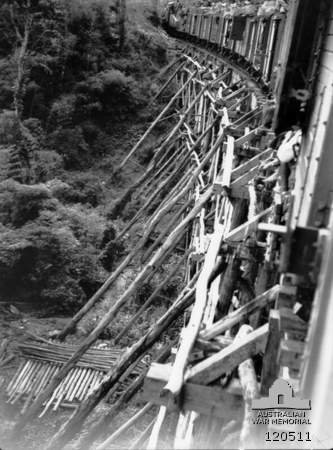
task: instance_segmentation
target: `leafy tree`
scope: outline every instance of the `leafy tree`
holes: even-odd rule
[[[98,258],[104,235],[109,226],[105,219],[88,207],[72,205],[67,207],[53,197],[51,190],[45,185],[28,186],[12,181],[0,182],[0,298],[8,300],[19,298],[31,302],[38,302],[50,310],[66,312],[72,311],[73,307],[85,301],[106,277]]]

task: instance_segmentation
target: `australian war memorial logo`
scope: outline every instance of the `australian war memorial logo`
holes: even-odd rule
[[[252,403],[253,417],[253,424],[262,425],[271,425],[275,426],[288,425],[310,425],[309,411],[311,410],[311,401],[307,399],[302,399],[296,397],[293,389],[287,381],[279,377],[273,384],[269,390],[269,396],[258,399],[253,399]]]

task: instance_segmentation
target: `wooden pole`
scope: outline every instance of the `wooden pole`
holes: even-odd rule
[[[225,316],[228,312],[232,298],[232,295],[235,288],[235,285],[239,277],[240,264],[241,262],[239,258],[234,255],[229,263],[225,272],[222,278],[222,282],[220,287],[219,294],[218,310],[221,316]],[[237,199],[234,203],[234,206],[231,219],[230,230],[232,230],[236,228],[243,223],[247,216],[247,200],[241,200]]]
[[[134,216],[126,226],[116,238],[116,241],[120,240],[131,228],[135,224],[136,224],[139,218],[147,209],[151,205],[153,201],[158,195],[162,195],[163,191],[167,188],[168,184],[181,172],[188,159],[188,155],[185,155],[179,162],[178,157],[174,163],[175,167],[174,170],[170,174],[148,198],[143,205]]]
[[[118,267],[107,279],[103,284],[89,300],[74,316],[71,320],[66,326],[57,336],[60,341],[64,340],[67,335],[75,332],[76,326],[83,316],[89,312],[96,302],[100,299],[102,295],[106,293],[109,288],[123,271],[130,263],[137,254],[142,246],[140,240],[133,250],[126,256],[122,262]]]
[[[263,293],[259,295],[248,303],[234,311],[229,314],[213,324],[212,326],[201,332],[200,337],[203,339],[207,340],[215,338],[217,336],[222,335],[226,331],[243,320],[257,310],[263,308],[268,305],[274,302],[278,293],[280,289],[279,285],[275,285],[270,289]]]
[[[172,199],[172,201],[159,211],[151,222],[144,236],[146,242],[151,232],[164,214],[168,211],[188,193],[193,187],[197,179],[205,166],[215,153],[223,141],[224,136],[223,131],[218,137],[214,145],[207,154],[202,160],[200,164],[194,171],[189,181],[185,187]],[[201,142],[204,137],[204,134],[202,134],[196,143],[194,147],[196,146],[201,137]],[[213,189],[213,186],[210,186],[206,192],[207,192]]]
[[[162,392],[162,395],[166,395],[172,398],[173,402],[176,402],[184,381],[184,374],[189,355],[199,331],[201,322],[206,304],[208,287],[208,279],[214,267],[216,258],[218,254],[223,237],[224,227],[220,223],[215,231],[209,246],[203,267],[198,282],[196,292],[196,300],[191,315],[189,323],[182,334],[180,347],[179,347],[169,380]]]
[[[154,406],[154,404],[150,403],[148,403],[140,410],[125,423],[114,432],[110,437],[106,439],[103,443],[96,447],[96,450],[103,450],[107,449],[109,445],[110,445],[122,434],[126,431],[132,426]]]
[[[154,212],[149,219],[147,223],[146,230],[146,234],[150,230],[149,234],[151,233],[158,223],[154,221],[157,216],[161,219],[160,212],[161,210],[165,210],[170,204],[173,200],[174,196],[179,192],[183,190],[191,178],[194,169],[191,165],[187,170],[187,171],[179,181],[175,184],[174,188],[172,188],[170,192],[161,203],[160,205]],[[153,228],[151,228],[151,224],[153,224]],[[182,198],[178,202],[182,201]],[[177,206],[176,204],[172,206]],[[169,211],[169,209],[166,210]]]
[[[197,384],[204,384],[206,385],[221,377],[223,373],[227,373],[238,367],[240,363],[259,353],[263,352],[266,347],[268,332],[268,324],[266,324],[255,330],[238,342],[233,342],[225,348],[195,365],[187,371],[185,378],[186,382]]]
[[[160,168],[157,167],[158,170],[154,171],[154,172],[153,176],[149,179],[147,185],[142,187],[139,191],[137,195],[140,195],[141,192],[147,192],[151,191],[154,186],[159,183],[161,179],[165,176],[165,172],[172,166],[172,161],[176,159],[178,155],[177,155],[176,151],[180,151],[173,148],[173,151],[171,155],[165,162],[163,165],[160,165]],[[177,143],[173,143],[173,147],[176,147]],[[161,159],[164,159],[164,157],[167,153],[166,152]],[[182,151],[182,148],[179,150]]]
[[[88,348],[94,343],[109,324],[121,306],[134,294],[136,290],[143,282],[161,262],[165,253],[173,248],[177,244],[179,239],[182,235],[187,226],[196,216],[203,206],[209,199],[213,192],[213,187],[210,187],[186,217],[170,235],[163,245],[156,253],[118,300],[114,304],[109,311],[68,361],[61,369],[49,385],[43,392],[27,412],[23,415],[14,427],[14,433],[23,428],[32,418],[36,416],[41,407],[71,369],[79,360]]]
[[[107,428],[112,421],[125,406],[132,397],[136,394],[143,384],[145,379],[148,368],[144,371],[129,385],[129,386],[120,396],[115,403],[113,403],[107,414],[103,415],[98,421],[94,421],[88,432],[79,443],[80,448],[89,448],[100,436],[104,436]],[[171,350],[177,342],[171,341],[162,348],[158,353],[156,357],[156,362],[161,363],[165,361],[169,357]]]
[[[183,54],[179,56],[176,56],[166,67],[162,68],[157,77],[159,79],[163,78],[166,73],[171,69],[178,63],[182,61],[184,58]]]
[[[275,380],[278,378],[279,374],[280,367],[278,358],[279,356],[281,338],[281,334],[280,315],[278,310],[271,310],[269,318],[269,333],[265,353],[263,359],[263,364],[261,376],[261,387],[260,392],[262,396],[268,396],[269,390]]]
[[[145,261],[150,257],[153,252],[161,243],[167,235],[173,229],[175,225],[181,217],[184,212],[189,207],[192,202],[192,198],[189,198],[181,207],[171,220],[168,225],[160,234],[156,240],[143,256],[141,260]]]
[[[147,333],[126,352],[120,359],[116,367],[114,367],[104,379],[100,385],[77,409],[67,423],[65,423],[54,437],[47,448],[47,450],[62,450],[65,446],[80,430],[85,420],[90,413],[99,403],[119,379],[127,368],[135,361],[140,359],[142,354],[156,342],[162,334],[171,324],[193,301],[194,289],[192,286],[196,277],[189,282],[189,288],[183,297],[179,298],[159,320],[151,327]]]
[[[153,428],[147,447],[147,450],[154,450],[157,448],[159,436],[167,411],[167,407],[163,405],[160,408],[155,422]]]
[[[260,444],[256,438],[258,430],[256,426],[253,425],[252,420],[252,400],[259,397],[259,392],[257,380],[253,362],[251,357],[243,362],[238,367],[238,372],[240,381],[242,388],[245,407],[243,422],[240,439],[241,449],[255,448],[259,448]],[[242,325],[233,341],[237,343],[254,330],[248,325]]]
[[[178,66],[178,67],[171,75],[166,81],[157,93],[153,98],[150,103],[154,103],[157,99],[165,90],[172,81],[183,68],[186,64],[188,62],[184,61]]]
[[[151,132],[160,120],[167,112],[181,93],[190,83],[196,74],[195,70],[185,83],[176,93],[169,102],[149,127],[143,135],[130,151],[127,155],[116,170],[120,170],[133,155]],[[171,139],[172,138],[168,139],[168,144]]]
[[[178,263],[161,284],[159,284],[153,292],[145,302],[139,309],[125,326],[119,333],[114,340],[115,344],[120,340],[123,335],[127,332],[132,325],[151,304],[155,300],[159,293],[179,270],[180,266],[181,266],[188,256],[192,250],[188,250],[182,257]]]
[[[117,218],[120,212],[124,207],[131,199],[132,194],[140,187],[145,185],[150,179],[151,175],[155,176],[156,171],[160,165],[164,163],[165,158],[167,158],[168,154],[172,149],[173,142],[171,143],[169,148],[167,152],[163,156],[160,160],[156,161],[156,160],[151,161],[148,167],[145,171],[125,192],[120,198],[116,200],[112,209],[108,214],[109,218]],[[163,136],[160,143],[154,144],[158,147],[165,140],[166,136]]]
[[[136,450],[141,449],[144,443],[147,439],[150,432],[153,427],[155,422],[155,417],[148,425],[142,433],[140,433],[139,437],[135,440],[129,448],[129,450]]]
[[[167,147],[169,143],[174,137],[178,132],[184,124],[187,118],[187,117],[207,89],[208,88],[208,84],[202,88],[190,104],[186,110],[181,116],[181,117],[179,121],[170,134],[166,140],[161,146],[158,151],[160,154]],[[185,84],[192,78],[190,77]]]
[[[222,282],[219,291],[219,299],[217,307],[220,317],[224,317],[228,313],[233,293],[235,289],[236,284],[240,276],[240,268],[241,260],[237,257],[233,255],[222,277]]]

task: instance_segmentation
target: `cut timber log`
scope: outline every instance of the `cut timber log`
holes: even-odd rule
[[[157,448],[160,431],[167,412],[167,407],[162,405],[159,410],[153,429],[151,433],[147,447],[147,450],[154,450]]]
[[[242,396],[237,392],[232,389],[224,389],[220,387],[209,387],[188,382],[184,384],[182,395],[182,408],[188,411],[195,411],[198,413],[221,418],[227,419],[235,417],[239,414],[239,409],[242,405]],[[170,378],[172,371],[172,366],[169,364],[159,364],[153,363],[150,368],[145,379],[143,393],[142,395],[144,400],[148,400],[156,404],[167,406],[169,411],[178,411],[178,405],[174,403],[169,403],[167,398],[161,394],[163,388]]]
[[[233,293],[236,287],[236,284],[240,277],[240,269],[241,261],[238,257],[233,256],[229,262],[227,267],[222,277],[222,281],[219,290],[219,298],[217,306],[217,309],[220,316],[226,316],[228,313],[232,299]]]
[[[164,77],[170,69],[174,68],[173,67],[184,59],[183,55],[179,55],[181,56],[177,56],[173,59],[170,62],[167,66],[163,67],[159,73],[158,72],[157,78],[160,79]]]
[[[306,335],[308,326],[306,322],[299,317],[293,313],[293,311],[288,308],[281,308],[279,309],[281,329],[282,332],[293,333],[299,334],[305,336]]]
[[[172,81],[178,73],[182,70],[186,63],[184,60],[170,76],[162,86],[155,96],[153,98],[151,101],[152,104],[161,94],[162,94]]]
[[[174,163],[174,168],[164,181],[158,185],[155,190],[146,200],[133,217],[122,230],[116,238],[115,241],[121,240],[130,229],[137,223],[139,218],[143,215],[143,213],[150,209],[154,201],[161,195],[170,188],[170,185],[175,178],[181,173],[183,173],[183,170],[189,158],[189,155],[186,155],[182,158],[177,158]]]
[[[267,340],[267,344],[263,359],[263,364],[261,376],[261,385],[260,392],[262,396],[267,396],[270,388],[279,375],[279,364],[278,362],[281,337],[280,322],[280,318],[279,311],[275,310],[271,310],[269,317],[269,331]]]
[[[254,365],[252,359],[248,359],[239,365],[238,370],[239,377],[242,388],[245,407],[243,423],[240,437],[241,449],[248,448],[260,448],[260,443],[256,440],[257,432],[257,426],[254,425],[252,421],[252,400],[259,397],[259,392]],[[235,338],[235,342],[241,341],[241,340],[254,330],[249,325],[243,325],[240,329]]]
[[[151,431],[154,425],[155,421],[155,419],[153,419],[144,430],[144,432],[143,430],[135,441],[134,439],[134,441],[129,448],[129,450],[137,450],[142,449],[147,447],[143,447],[144,444],[148,438],[149,434]]]
[[[266,130],[261,127],[258,127],[254,129],[245,134],[239,138],[235,141],[235,146],[238,147],[239,147],[247,143],[250,143],[256,136],[257,138],[260,137],[264,132]]]
[[[193,200],[190,196],[189,199],[186,201],[184,203],[180,208],[175,214],[168,224],[168,226],[162,231],[161,232],[158,237],[155,241],[142,257],[142,261],[145,262],[152,254],[156,249],[163,241],[166,237],[176,225],[179,221],[181,217],[190,206],[193,201]]]
[[[173,367],[172,373],[168,382],[163,391],[164,395],[172,396],[174,401],[176,401],[182,387],[186,365],[189,357],[190,352],[193,346],[199,330],[207,300],[208,284],[209,277],[214,267],[217,256],[222,242],[224,231],[224,226],[219,224],[216,229],[210,243],[202,270],[197,284],[196,293],[196,300],[191,315],[189,323],[184,331],[177,355]]]
[[[114,341],[116,344],[120,340],[123,335],[129,330],[132,325],[151,304],[156,298],[160,292],[167,284],[177,272],[182,264],[187,258],[191,252],[189,249],[182,257],[179,262],[175,265],[174,269],[170,272],[163,282],[157,286],[157,287],[149,297],[134,315],[126,325],[119,333],[116,337]]]
[[[79,445],[80,448],[90,448],[97,439],[104,435],[109,425],[112,421],[139,390],[142,387],[147,371],[144,371],[137,377],[112,405],[108,412],[96,421],[96,419],[88,430],[87,434],[80,440]],[[174,340],[161,349],[156,357],[156,362],[161,363],[165,361],[169,357],[171,350],[175,344]],[[111,392],[109,391],[107,395]]]
[[[219,293],[218,312],[223,316],[227,314],[229,309],[232,298],[233,293],[240,274],[240,268],[241,260],[234,255],[228,265],[222,278],[222,282],[220,286]],[[238,199],[233,202],[233,209],[231,218],[230,229],[232,230],[242,224],[247,216],[248,204],[247,200],[240,200]],[[224,241],[226,241],[226,234],[224,234]]]
[[[236,228],[231,230],[230,232],[226,234],[224,240],[228,242],[242,241],[247,235],[257,230],[257,226],[259,221],[268,215],[273,212],[273,207],[270,207],[256,215],[253,219],[249,220]]]
[[[124,259],[114,272],[110,275],[104,283],[88,301],[74,316],[66,326],[56,337],[60,340],[64,340],[67,335],[75,332],[76,326],[83,316],[89,312],[94,305],[107,291],[126,267],[130,264],[133,259],[138,253],[142,246],[141,242],[139,242],[134,248]]]
[[[240,198],[247,199],[249,198],[248,185],[254,178],[257,175],[258,171],[258,167],[256,166],[251,169],[250,169],[245,173],[232,181],[231,185],[230,186],[231,192],[231,196],[234,198]]]
[[[268,331],[268,324],[266,324],[261,327],[253,331],[237,343],[233,342],[230,346],[224,349],[188,370],[185,377],[186,381],[199,384],[208,384],[220,377],[225,373],[228,373],[238,366],[242,362],[261,352],[263,352],[266,346]]]
[[[108,438],[101,444],[97,447],[96,446],[96,450],[104,450],[108,448],[108,446],[112,444],[115,440],[117,438],[131,427],[154,406],[152,405],[154,404],[148,403],[146,405],[133,416],[124,424],[120,427]]]
[[[154,173],[155,167],[154,165],[150,164],[146,171],[130,186],[120,198],[116,200],[112,208],[108,213],[108,217],[111,219],[117,218],[122,211],[126,204],[130,201],[133,194],[138,188],[145,184],[152,174]]]
[[[158,154],[162,153],[176,135],[180,129],[181,129],[185,122],[189,114],[200,99],[206,90],[208,86],[209,85],[205,85],[196,96],[190,104],[184,113],[182,114],[180,119],[169,135],[161,146],[158,150]],[[122,167],[125,161],[125,159],[121,166]]]
[[[232,171],[232,167],[234,155],[234,138],[231,136],[227,136],[227,141],[226,150],[223,161],[223,172],[220,178],[218,177],[215,183],[215,188],[217,193],[221,193],[224,188],[229,188],[231,179]],[[219,187],[220,184],[220,189]]]
[[[164,215],[169,211],[180,201],[181,201],[186,194],[191,191],[203,169],[208,162],[215,154],[222,143],[224,136],[223,131],[218,137],[215,142],[211,149],[202,160],[199,166],[195,169],[186,185],[180,192],[175,195],[173,199],[169,202],[162,208],[158,212],[151,221],[149,226],[144,236],[145,240],[143,241],[146,242],[149,236],[155,227],[159,222]],[[191,150],[194,150],[202,141],[208,132],[207,128],[204,133],[203,132],[194,145]],[[211,187],[206,191],[210,191],[209,198],[213,193],[213,187]],[[213,127],[216,121],[213,121],[209,128]]]
[[[200,337],[203,339],[208,340],[222,334],[226,331],[246,318],[259,309],[263,308],[274,302],[280,288],[279,285],[275,285],[275,286],[255,298],[245,305],[234,311],[230,313],[215,323],[209,328],[205,330],[200,333]]]
[[[163,117],[168,111],[173,104],[181,93],[185,90],[195,76],[196,74],[196,70],[175,94],[169,102],[153,122],[139,140],[134,146],[123,160],[117,169],[120,170],[133,155],[137,150],[146,138],[149,135],[156,125]],[[169,143],[171,139],[169,139],[168,142]]]
[[[64,424],[48,445],[47,450],[63,449],[66,444],[79,432],[85,420],[93,409],[95,408],[113,386],[118,382],[122,375],[133,362],[140,359],[142,354],[156,342],[164,331],[166,330],[193,301],[194,289],[191,285],[195,283],[197,276],[191,280],[188,286],[188,292],[178,299],[169,309],[144,336],[129,349],[123,357],[121,357],[117,365],[104,378],[99,386],[78,408],[68,422]]]
[[[249,171],[258,166],[259,163],[267,159],[272,155],[274,149],[268,148],[257,155],[253,157],[244,163],[240,165],[232,170],[232,179],[233,181],[245,174]]]
[[[210,188],[202,196],[182,222],[176,228],[165,241],[163,245],[155,254],[131,284],[121,296],[114,304],[109,311],[90,334],[83,342],[77,351],[61,369],[57,375],[45,390],[26,413],[21,418],[17,423],[13,430],[21,430],[32,418],[36,416],[43,404],[48,398],[75,364],[90,346],[97,340],[100,335],[113,319],[121,306],[127,302],[131,297],[147,278],[160,264],[164,257],[165,253],[170,251],[175,247],[182,236],[188,225],[197,215],[203,206],[210,198],[212,194],[212,188]]]

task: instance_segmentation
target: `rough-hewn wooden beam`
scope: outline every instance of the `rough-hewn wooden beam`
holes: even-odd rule
[[[255,231],[256,231],[258,222],[273,211],[273,207],[268,208],[257,215],[252,219],[244,223],[236,228],[232,230],[227,234],[226,234],[224,238],[225,242],[240,241],[244,239],[246,235]]]
[[[254,138],[260,136],[263,132],[264,131],[262,127],[258,127],[252,130],[240,137],[235,141],[235,147],[238,147],[246,143],[250,143]]]
[[[207,255],[197,283],[196,292],[196,298],[189,323],[182,337],[181,343],[174,363],[172,373],[168,382],[164,389],[164,395],[176,397],[180,392],[182,387],[185,370],[189,355],[199,331],[201,321],[207,301],[208,281],[210,275],[213,269],[220,246],[222,242],[224,229],[223,225],[219,224],[215,231],[208,248]]]
[[[208,384],[223,375],[222,374],[230,372],[242,362],[265,350],[268,332],[268,324],[266,324],[256,330],[255,330],[237,342],[233,342],[231,345],[188,370],[185,378],[187,382],[201,384]]]
[[[257,166],[255,166],[250,169],[242,175],[235,179],[234,179],[230,185],[231,192],[231,196],[234,198],[243,198],[247,199],[249,197],[248,188],[248,183],[257,175],[258,169],[257,171]]]
[[[261,376],[261,387],[260,389],[261,395],[266,396],[268,395],[269,389],[278,376],[279,374],[279,369],[278,358],[280,343],[281,336],[280,325],[280,320],[279,311],[275,310],[271,310],[269,318],[269,331],[265,353],[263,359],[263,364]]]
[[[200,337],[205,340],[211,339],[223,333],[244,319],[257,310],[262,308],[274,302],[277,295],[279,291],[279,285],[275,285],[275,286],[255,298],[245,305],[234,311],[221,319],[215,323],[209,328],[205,330],[200,333]]]
[[[252,417],[252,400],[259,397],[259,392],[256,374],[253,362],[251,357],[240,364],[238,368],[238,373],[243,393],[244,403],[245,405],[243,422],[240,437],[241,448],[258,448],[258,443],[256,440],[257,432],[256,425],[253,424]],[[235,342],[242,339],[254,330],[248,325],[243,325],[239,330],[235,338]]]
[[[273,151],[273,149],[269,148],[265,150],[256,155],[244,163],[240,165],[232,170],[232,180],[235,180],[246,173],[253,168],[258,166],[259,163],[264,160],[269,158],[271,155]]]
[[[242,396],[231,389],[223,389],[219,387],[210,387],[189,383],[183,385],[182,398],[182,406],[185,410],[198,412],[198,413],[226,419],[230,419],[239,415],[239,409],[242,405]],[[145,379],[144,386],[144,390],[142,396],[143,399],[159,405],[166,405],[170,411],[174,411],[178,410],[177,404],[169,402],[166,397],[160,395],[164,386],[168,381],[173,367],[169,364],[161,364],[153,363]]]

